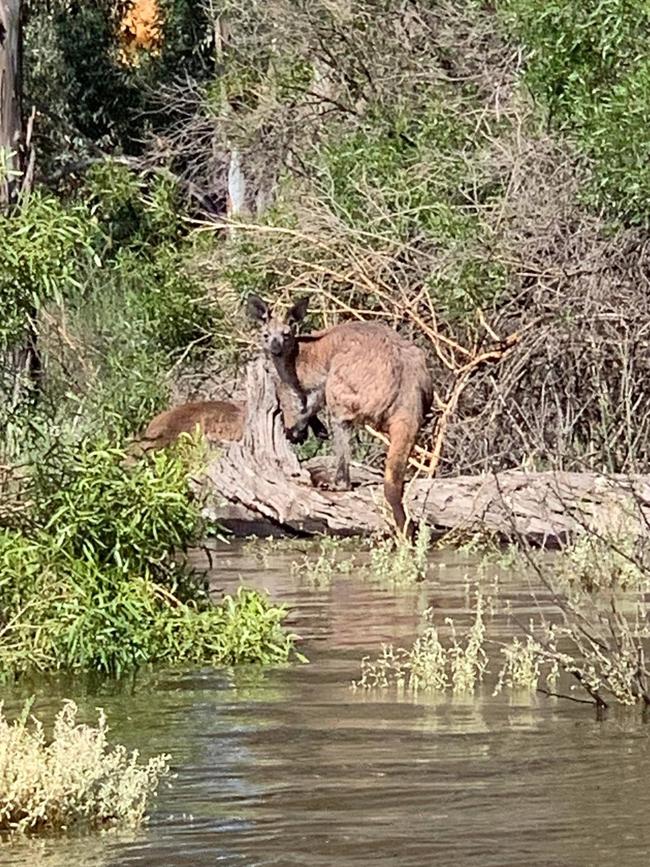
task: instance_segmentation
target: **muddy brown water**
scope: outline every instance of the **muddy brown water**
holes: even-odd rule
[[[494,697],[490,681],[472,696],[401,696],[393,692],[369,693],[349,688],[362,656],[376,654],[383,642],[409,643],[421,627],[423,611],[433,603],[438,623],[451,615],[459,626],[469,623],[477,563],[470,557],[448,552],[434,555],[426,583],[401,587],[354,572],[317,582],[306,567],[290,568],[304,555],[295,549],[234,545],[216,555],[215,585],[230,590],[240,581],[266,590],[291,608],[291,622],[311,663],[266,671],[227,672],[205,669],[140,674],[129,683],[99,685],[59,679],[27,684],[5,696],[11,708],[27,693],[36,693],[35,713],[47,717],[58,709],[62,695],[75,698],[87,718],[96,706],[105,707],[115,739],[146,754],[171,752],[176,776],[172,788],[162,790],[146,828],[135,833],[96,835],[0,846],[1,864],[107,865],[288,865],[369,865],[501,867],[505,865],[647,865],[650,843],[649,728],[629,714],[614,714],[598,723],[589,707],[540,696],[503,694]],[[512,636],[514,618],[527,619],[535,610],[528,582],[514,572],[482,575],[483,592],[499,600],[487,617],[490,637]]]

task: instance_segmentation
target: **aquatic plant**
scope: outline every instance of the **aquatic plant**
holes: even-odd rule
[[[47,740],[43,723],[29,714],[29,703],[20,717],[10,723],[0,703],[0,831],[15,834],[48,831],[65,831],[77,826],[95,827],[136,826],[143,822],[148,804],[162,780],[169,775],[169,756],[162,754],[140,763],[138,751],[128,752],[124,746],[109,744],[106,715],[100,708],[96,727],[77,722],[78,709],[74,702],[67,700],[56,716],[51,739]]]
[[[391,581],[397,584],[406,584],[423,579],[427,575],[429,553],[431,541],[431,532],[429,526],[423,523],[419,527],[413,542],[403,536],[381,540],[375,543],[371,548],[369,568],[373,577]]]
[[[525,636],[525,644],[516,639],[502,650],[506,657],[497,685],[528,686],[546,694],[594,705],[600,714],[612,704],[650,708],[650,671],[646,659],[650,636],[650,607],[646,598],[647,588],[650,584],[650,567],[647,544],[638,536],[640,513],[635,517],[624,509],[617,519],[612,513],[605,524],[598,518],[552,559],[526,546],[525,540],[518,540],[518,567],[537,579],[550,595],[557,612],[549,617],[541,613],[522,626]],[[541,672],[546,672],[546,684],[540,684]]]
[[[300,560],[292,562],[291,567],[292,573],[299,575],[304,578],[307,584],[315,588],[322,589],[329,587],[334,576],[338,574],[350,574],[356,562],[354,556],[341,556],[343,543],[341,539],[330,536],[326,536],[319,539],[315,552],[311,551]]]
[[[506,686],[510,689],[532,691],[537,690],[542,674],[542,648],[529,634],[523,642],[516,637],[502,647],[501,652],[505,658],[503,665],[498,676],[494,694],[499,694]],[[553,665],[545,678],[549,683],[555,680],[557,676],[557,666]]]
[[[404,688],[414,692],[422,689],[442,692],[451,687],[455,693],[470,692],[483,679],[488,662],[484,647],[485,639],[485,628],[483,619],[484,603],[481,595],[477,590],[474,620],[463,641],[458,634],[452,618],[446,618],[445,623],[452,628],[451,642],[446,645],[440,640],[439,632],[433,620],[434,612],[429,608],[425,613],[425,627],[422,635],[416,639],[411,648],[396,648],[392,645],[383,645],[381,654],[377,658],[363,657],[361,664],[361,674],[359,680],[354,682],[353,686],[368,689],[393,687]]]

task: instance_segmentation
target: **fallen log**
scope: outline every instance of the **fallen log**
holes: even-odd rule
[[[380,474],[358,464],[352,464],[352,491],[343,492],[331,491],[315,486],[331,472],[331,460],[320,458],[301,464],[286,438],[272,376],[261,358],[250,365],[247,378],[247,415],[243,440],[230,444],[222,455],[210,463],[197,485],[204,499],[206,515],[237,535],[319,534],[365,535],[389,530]],[[490,474],[437,479],[415,477],[408,483],[405,499],[411,519],[427,523],[435,533],[487,531],[508,539],[523,539],[534,544],[554,547],[588,528],[607,529],[624,522],[626,531],[650,536],[650,477],[552,471],[548,472],[512,471]]]

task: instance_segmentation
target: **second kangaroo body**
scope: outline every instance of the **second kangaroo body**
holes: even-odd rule
[[[256,296],[249,296],[249,313],[262,322],[262,337],[265,351],[274,361],[280,379],[300,392],[303,408],[290,433],[299,439],[309,418],[325,405],[331,415],[336,463],[334,486],[344,490],[350,488],[350,429],[367,423],[386,433],[390,440],[384,475],[384,492],[399,530],[405,530],[406,518],[403,503],[404,479],[409,457],[420,428],[432,402],[433,387],[424,352],[385,324],[364,322],[345,322],[323,331],[297,336],[292,326],[303,318],[307,310],[307,299],[297,302],[282,321],[273,317],[264,301]]]

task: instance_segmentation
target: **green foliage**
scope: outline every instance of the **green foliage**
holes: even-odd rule
[[[144,128],[157,129],[168,120],[168,113],[151,101],[157,89],[180,73],[192,77],[203,77],[210,70],[211,22],[205,5],[187,0],[161,0],[165,23],[163,49],[159,55],[143,53],[139,66],[131,67],[120,62],[116,34],[117,14],[124,4],[106,0],[90,3],[72,3],[68,0],[31,3],[25,35],[26,104],[38,106],[39,116],[36,132],[40,161],[50,168],[69,158],[95,154],[97,146],[105,152],[120,150],[129,153],[138,152],[143,130],[143,112],[147,112]]]
[[[531,53],[528,76],[532,85],[548,102],[554,112],[569,118],[574,115],[581,120],[582,105],[593,98],[597,99],[625,76],[644,54],[650,27],[650,9],[644,0],[601,0],[597,3],[577,0],[555,0],[551,3],[541,3],[537,0],[501,0],[500,7],[514,30],[524,41]]]
[[[402,537],[380,541],[371,549],[370,562],[370,572],[377,578],[388,579],[398,584],[405,584],[422,580],[426,577],[428,569],[428,558],[431,541],[431,531],[427,524],[423,524],[419,526],[414,543]]]
[[[502,0],[500,6],[511,29],[529,50],[527,80],[532,92],[547,105],[552,119],[571,134],[594,168],[588,195],[595,205],[604,206],[614,216],[633,223],[649,225],[650,174],[646,158],[650,142],[650,69],[646,48],[650,34],[650,8],[644,0],[606,0],[596,3],[579,0],[559,0],[546,4],[531,0]]]
[[[183,239],[182,212],[174,184],[159,177],[148,183],[124,166],[110,161],[95,167],[77,193],[65,201],[37,191],[14,212],[0,216],[5,242],[0,253],[0,349],[19,343],[29,321],[35,321],[45,369],[36,416],[65,427],[71,419],[78,434],[89,433],[99,427],[120,437],[138,430],[168,400],[166,373],[181,353],[188,355],[188,345],[196,346],[196,355],[211,337],[216,316],[214,307],[206,303],[203,285],[186,269],[188,242]],[[6,430],[9,424],[22,421],[5,417],[10,406],[0,407],[0,426]],[[35,412],[31,406],[25,424],[34,422]]]
[[[103,444],[86,444],[75,450],[64,450],[33,471],[28,490],[33,507],[18,528],[0,530],[0,672],[4,677],[30,670],[79,669],[115,674],[144,663],[193,661],[221,664],[285,661],[294,642],[280,627],[285,610],[272,606],[256,592],[243,590],[214,606],[205,587],[178,558],[200,531],[198,504],[190,500],[186,491],[187,466],[178,455],[162,453],[125,469],[126,453]]]
[[[67,206],[51,195],[36,192],[27,199],[18,210],[10,213],[0,212],[0,230],[3,240],[0,250],[0,350],[15,341],[21,334],[28,316],[38,309],[44,301],[53,300],[60,302],[74,291],[80,291],[79,274],[80,261],[91,261],[98,230],[96,221],[82,204],[74,203]]]
[[[125,246],[135,251],[144,251],[167,242],[177,241],[181,234],[180,216],[182,212],[177,185],[168,178],[157,177],[148,185],[140,176],[114,161],[108,160],[92,167],[86,176],[82,197],[101,224],[105,252],[111,254]]]
[[[462,107],[455,105],[451,94],[448,102],[432,94],[425,94],[414,104],[406,103],[369,113],[361,126],[345,135],[333,136],[321,149],[320,164],[317,168],[317,187],[336,213],[352,225],[406,237],[422,233],[438,238],[452,236],[466,229],[467,221],[463,213],[455,208],[463,173],[462,151],[472,147],[469,124],[464,120]]]
[[[484,309],[498,305],[499,301],[506,291],[508,283],[508,276],[503,263],[469,255],[456,262],[448,269],[431,275],[427,282],[430,297],[435,307],[450,320],[469,318],[477,308]]]
[[[381,653],[375,660],[365,657],[361,664],[361,677],[353,686],[369,689],[395,687],[408,689],[414,692],[422,689],[443,692],[451,686],[455,693],[471,692],[482,680],[487,670],[488,660],[485,649],[486,628],[483,617],[485,604],[482,595],[477,590],[474,621],[461,641],[457,634],[453,621],[447,617],[446,622],[451,629],[451,639],[444,644],[441,640],[439,631],[434,622],[434,612],[429,608],[425,613],[425,627],[423,633],[410,648],[396,648],[391,645],[384,645]]]
[[[166,555],[173,549],[183,550],[194,537],[198,523],[198,508],[188,499],[186,487],[186,468],[182,461],[162,452],[153,454],[150,461],[138,462],[126,473],[122,465],[124,453],[105,442],[84,442],[74,450],[62,449],[59,454],[51,452],[47,462],[35,465],[32,471],[35,496],[34,519],[54,543],[54,549],[74,558],[90,559],[100,567],[115,567],[125,574],[138,574],[147,579],[165,564]]]
[[[316,547],[298,561],[291,562],[291,572],[303,579],[308,586],[324,589],[330,587],[334,576],[339,575],[350,574],[356,565],[354,555],[345,549],[343,541],[341,538],[324,536],[319,540]]]

